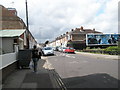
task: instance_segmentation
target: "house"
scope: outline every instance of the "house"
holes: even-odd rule
[[[13,31],[14,30],[18,30],[14,32],[17,32],[19,30],[27,29],[27,28],[23,20],[17,16],[17,12],[15,8],[5,8],[4,6],[0,5],[1,12],[2,14],[1,13],[2,16],[0,20],[0,25],[3,27],[0,27],[0,31],[1,29],[3,33],[3,30],[7,30],[8,33],[8,30]],[[25,42],[24,40],[24,46],[21,46],[25,49],[29,49],[32,48],[35,43],[37,46],[37,43],[35,39],[29,30],[26,30],[24,34],[25,35],[20,36],[23,38],[24,38]],[[20,49],[21,49],[21,48],[19,45]]]
[[[17,16],[17,12],[15,8],[5,8],[4,6],[0,5],[1,14],[2,18],[1,17],[0,22],[2,25],[1,29],[0,27],[1,30],[8,29],[26,29],[26,26],[22,19]]]
[[[18,58],[17,60],[17,53],[19,49],[24,49],[24,44],[26,43],[23,37],[23,36],[26,37],[23,35],[27,35],[25,34],[26,30],[24,29],[17,29],[13,30],[9,29],[11,30],[0,30],[0,44],[1,42],[0,47],[0,53],[1,51],[0,56],[1,59],[0,60],[1,65],[0,66],[0,71],[2,71],[2,76],[3,76],[1,81],[5,81],[4,80],[12,71],[16,70],[17,62]]]
[[[4,79],[13,71],[16,70],[17,67],[16,66],[18,65],[17,60],[18,62],[17,54],[18,54],[17,52],[22,49],[30,49],[34,46],[32,45],[37,45],[37,42],[29,30],[27,30],[27,28],[25,24],[22,19],[17,16],[17,12],[15,8],[5,8],[4,6],[0,5],[0,73],[2,70],[2,80],[1,79],[0,77],[0,82]]]
[[[69,36],[67,43],[68,41],[67,46],[75,47],[73,48],[77,49],[82,49],[86,48],[86,34],[94,33],[101,34],[103,33],[101,32],[99,32],[94,29],[84,29],[81,25],[81,28],[75,28],[75,31],[74,29],[70,30],[72,31],[68,33],[68,38]]]
[[[81,26],[80,28],[71,29],[71,31],[70,32],[66,32],[66,33],[58,37],[53,41],[49,43],[49,44],[53,45],[51,44],[55,43],[55,46],[61,47],[65,47],[68,46],[72,47],[76,49],[82,49],[86,48],[86,34],[93,33],[103,34],[101,33],[103,32],[99,32],[94,29],[85,29]]]
[[[26,34],[26,30],[24,29],[13,29],[15,30],[9,29],[11,30],[0,30],[0,37],[2,41],[2,45],[1,43],[2,46],[1,45],[0,47],[2,47],[2,49],[3,54],[8,53],[12,53],[16,51],[17,53],[19,49],[24,49],[24,45],[26,44],[26,37],[25,39],[26,35],[25,32]]]
[[[27,41],[27,37],[26,39],[27,36],[26,31],[28,30],[24,29],[7,29],[5,30],[0,30],[0,36],[2,43],[0,47],[2,47],[2,49],[0,49],[4,52],[2,53],[11,53],[16,51],[17,52],[19,51],[17,50],[26,49]],[[34,45],[37,45],[37,42],[34,38],[31,33],[27,34],[29,35],[29,48],[33,48]]]

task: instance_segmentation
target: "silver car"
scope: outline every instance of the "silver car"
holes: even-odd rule
[[[52,47],[45,47],[41,50],[43,51],[43,55],[54,55],[54,49],[53,51]]]

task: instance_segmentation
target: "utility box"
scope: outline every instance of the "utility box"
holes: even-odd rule
[[[31,60],[32,54],[32,50],[28,49],[24,49],[26,50],[19,50],[18,55],[18,68],[30,67],[29,66]]]

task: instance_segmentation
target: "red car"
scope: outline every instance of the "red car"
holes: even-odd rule
[[[75,53],[75,49],[71,47],[67,47],[64,52],[67,53]]]

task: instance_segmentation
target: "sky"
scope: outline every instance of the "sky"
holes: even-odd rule
[[[118,3],[120,0],[27,0],[28,4],[29,23],[29,29],[33,36],[34,36],[38,43],[43,43],[48,40],[50,41],[55,40],[55,38],[66,33],[66,32],[71,30],[72,29],[79,28],[82,26],[86,29],[91,29],[95,28],[97,32],[98,31],[105,33],[118,33]],[[6,7],[6,8],[10,7],[16,8],[19,17],[23,19],[26,24],[25,2],[25,0],[0,0],[0,4]]]

